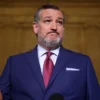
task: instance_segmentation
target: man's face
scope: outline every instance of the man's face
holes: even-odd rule
[[[60,45],[63,38],[64,28],[64,17],[61,11],[52,9],[44,9],[46,10],[41,10],[39,14],[40,18],[38,22],[33,24],[33,29],[35,33],[36,35],[37,33],[38,39],[38,43],[45,48],[55,48]]]

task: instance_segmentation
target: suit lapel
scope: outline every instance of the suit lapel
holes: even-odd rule
[[[58,74],[64,66],[66,64],[67,64],[69,58],[69,54],[67,50],[62,47],[61,46],[60,50],[56,63],[56,65],[54,67],[50,81],[48,87],[50,86],[57,76]]]
[[[33,51],[27,54],[26,55],[27,59],[28,59],[31,69],[32,67],[33,73],[36,77],[36,79],[39,83],[43,91],[45,90],[44,83],[43,82],[43,78],[41,72],[38,58],[37,48],[36,46],[34,50],[33,48]]]
[[[67,64],[69,58],[69,54],[67,50],[62,47],[61,46],[60,50],[56,63],[54,67],[50,81],[46,90],[45,88],[43,80],[43,77],[41,73],[39,62],[38,58],[37,47],[34,48],[36,49],[32,49],[34,50],[26,54],[26,56],[29,62],[30,66],[33,71],[33,73],[36,77],[36,79],[39,83],[43,91],[43,92],[47,92],[45,91],[48,90],[48,87],[51,86],[51,85],[61,70],[64,66],[66,64]]]

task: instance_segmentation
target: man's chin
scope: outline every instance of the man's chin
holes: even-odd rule
[[[56,48],[60,45],[60,41],[56,41],[52,40],[54,41],[45,41],[45,46],[52,48]]]
[[[60,40],[60,38],[56,36],[51,36],[47,38],[45,38],[46,41],[53,42],[58,42],[56,41]]]

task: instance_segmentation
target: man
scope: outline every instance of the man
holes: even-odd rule
[[[55,94],[59,94],[63,96],[64,100],[100,100],[99,94],[100,96],[99,86],[93,67],[91,62],[88,56],[77,53],[74,52],[66,49],[61,46],[62,40],[63,40],[64,30],[65,17],[62,11],[57,7],[53,5],[44,5],[40,8],[39,8],[34,17],[33,30],[36,35],[38,39],[38,44],[32,51],[25,53],[9,57],[7,63],[0,79],[0,88],[2,92],[3,98],[3,100],[48,100],[52,98]]]

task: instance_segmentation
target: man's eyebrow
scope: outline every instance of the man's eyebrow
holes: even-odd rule
[[[63,18],[59,17],[58,18],[58,19],[63,20]]]

